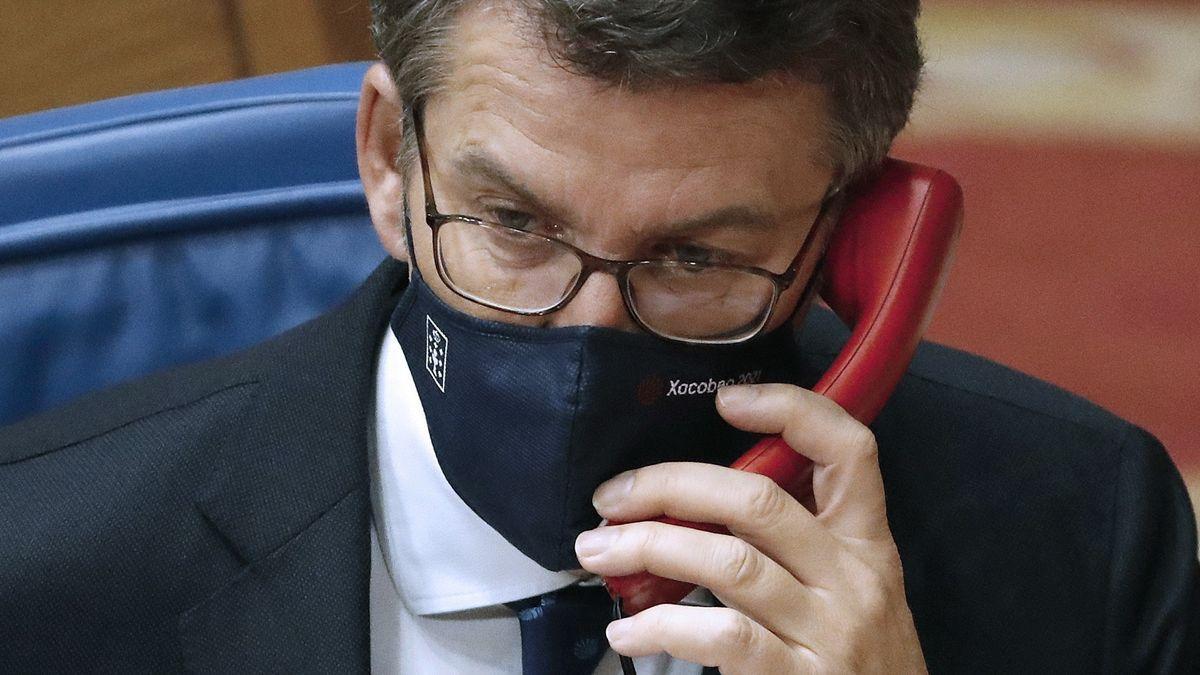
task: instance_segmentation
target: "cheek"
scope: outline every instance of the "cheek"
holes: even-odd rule
[[[803,299],[804,283],[798,282],[794,284],[781,295],[770,320],[765,330],[770,331],[780,326],[794,316],[799,302]],[[797,320],[803,320],[803,315],[796,314]]]

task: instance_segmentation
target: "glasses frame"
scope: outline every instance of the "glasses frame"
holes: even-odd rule
[[[657,337],[674,342],[693,344],[731,344],[744,342],[758,336],[773,318],[780,297],[796,280],[801,265],[818,239],[817,232],[835,193],[827,193],[800,249],[784,272],[778,274],[756,266],[663,259],[614,260],[596,256],[560,239],[461,214],[444,214],[437,209],[425,144],[423,109],[420,101],[406,107],[406,114],[414,132],[418,158],[422,173],[426,223],[431,228],[436,272],[444,284],[459,296],[471,302],[500,311],[520,316],[544,316],[560,310],[572,301],[594,272],[603,272],[612,275],[617,282],[627,312],[640,328]],[[453,221],[479,226],[512,231],[544,241],[573,253],[581,263],[580,272],[572,288],[555,304],[547,308],[529,311],[513,309],[472,296],[457,287],[444,268],[438,235],[442,226]],[[696,270],[721,269],[752,274],[769,280],[772,285],[772,296],[760,323],[745,335],[732,339],[700,339],[684,338],[663,333],[645,322],[638,312],[632,293],[629,275],[634,268],[648,265]],[[809,293],[820,266],[819,261],[804,293]]]

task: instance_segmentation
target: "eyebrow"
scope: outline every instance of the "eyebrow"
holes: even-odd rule
[[[542,212],[560,221],[568,221],[563,217],[568,210],[551,203],[540,197],[526,183],[515,176],[489,153],[477,146],[465,150],[457,156],[453,162],[454,169],[462,175],[490,182],[502,187],[531,208]],[[675,236],[722,227],[730,227],[749,230],[773,230],[779,225],[777,219],[769,214],[748,205],[732,205],[698,216],[657,224],[658,235]]]
[[[541,198],[523,181],[514,176],[511,172],[491,155],[477,146],[465,150],[454,159],[453,166],[455,171],[462,175],[499,185],[532,208],[552,216],[560,220],[565,211]]]

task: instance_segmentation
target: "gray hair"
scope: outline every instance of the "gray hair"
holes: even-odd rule
[[[558,63],[576,73],[633,89],[688,82],[746,82],[779,72],[819,85],[827,93],[829,119],[827,160],[845,185],[883,161],[894,139],[908,122],[923,63],[916,27],[920,0],[509,0],[524,9]],[[444,72],[445,54],[456,17],[467,6],[480,0],[372,0],[374,42],[406,105],[436,91]],[[404,165],[411,161],[411,138],[406,138]]]

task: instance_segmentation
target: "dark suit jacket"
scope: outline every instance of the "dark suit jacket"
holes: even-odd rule
[[[328,673],[366,671],[369,666],[369,546],[368,411],[373,407],[373,355],[405,279],[404,266],[387,261],[349,302],[331,313],[241,354],[140,379],[0,430],[0,672],[170,671]],[[984,360],[928,344],[874,428],[879,442],[891,524],[903,561],[908,597],[931,672],[1183,672],[1196,664],[1198,608],[1195,526],[1183,484],[1161,446],[1145,432],[1071,395]],[[819,366],[835,354],[839,333],[827,316],[817,316],[805,338],[804,358]]]

